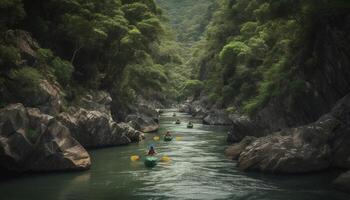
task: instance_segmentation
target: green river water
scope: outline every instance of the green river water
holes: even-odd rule
[[[156,142],[151,139],[158,134],[147,134],[147,139],[140,143],[127,146],[95,150],[90,152],[93,164],[90,170],[82,172],[25,175],[0,181],[0,200],[122,200],[133,199],[137,200],[150,199],[218,199],[247,200],[350,200],[348,195],[334,191],[331,187],[330,182],[337,175],[332,173],[292,176],[274,176],[257,173],[245,173],[237,169],[234,162],[226,159],[223,152],[227,146],[226,141],[226,131],[224,127],[202,125],[198,122],[193,124],[196,126],[192,129],[186,129],[186,122],[191,119],[188,115],[177,113],[177,117],[184,123],[175,126],[171,109],[161,115],[161,128],[159,133],[170,130],[174,136],[181,137],[179,141],[166,142],[160,141]],[[172,160],[167,163],[160,163],[152,169],[145,168],[143,162],[130,162],[130,155],[144,155],[150,144],[154,144],[159,154],[169,156]]]

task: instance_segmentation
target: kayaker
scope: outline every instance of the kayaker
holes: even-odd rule
[[[176,115],[177,114],[173,113],[173,117],[176,117]]]
[[[190,121],[189,120],[188,126],[193,126],[192,122]]]
[[[180,124],[181,123],[179,119],[177,119],[175,123],[178,124]]]
[[[171,135],[170,131],[167,131],[165,135],[167,137],[171,137]]]
[[[152,156],[156,155],[158,153],[154,150],[154,146],[150,146],[150,148],[147,155]]]

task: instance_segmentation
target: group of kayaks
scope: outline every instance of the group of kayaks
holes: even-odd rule
[[[171,159],[167,157],[162,157],[160,160],[157,156],[153,155],[149,155],[145,157],[144,161],[144,165],[149,168],[155,167],[158,163],[160,161],[168,161]],[[169,134],[166,134],[163,138],[163,139],[165,142],[169,142],[173,140],[173,136]],[[190,122],[187,124],[187,128],[193,128],[194,126],[192,122]],[[178,118],[175,122],[175,124],[181,124],[181,122]],[[176,115],[177,114],[173,113],[173,117],[176,117]],[[159,140],[159,138],[157,135],[157,140]]]
[[[192,122],[190,122],[192,121],[188,122],[187,127],[188,128],[193,128],[194,126]],[[175,124],[179,125],[180,123],[181,125],[181,122],[178,118],[175,122]],[[176,117],[176,115],[174,112],[173,117]]]

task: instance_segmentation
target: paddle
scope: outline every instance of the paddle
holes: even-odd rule
[[[166,156],[164,156],[159,160],[162,162],[169,162],[171,160],[170,157]]]
[[[160,137],[158,136],[156,136],[152,138],[156,141],[159,141],[160,139]]]
[[[140,156],[136,155],[134,155],[130,157],[130,159],[131,161],[135,162],[140,160]],[[169,162],[171,160],[170,157],[166,156],[164,156],[160,158],[160,161],[163,162]]]
[[[134,162],[137,161],[141,160],[140,159],[140,156],[136,155],[134,155],[130,157],[130,160]]]

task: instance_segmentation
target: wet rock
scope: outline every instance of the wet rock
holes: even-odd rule
[[[350,171],[347,172],[342,174],[333,182],[333,184],[337,190],[344,191],[342,192],[350,193]]]
[[[257,139],[254,137],[246,137],[239,143],[237,143],[232,145],[226,149],[225,154],[227,157],[233,160],[238,160],[238,159],[240,155],[248,145],[249,145],[254,141]]]

